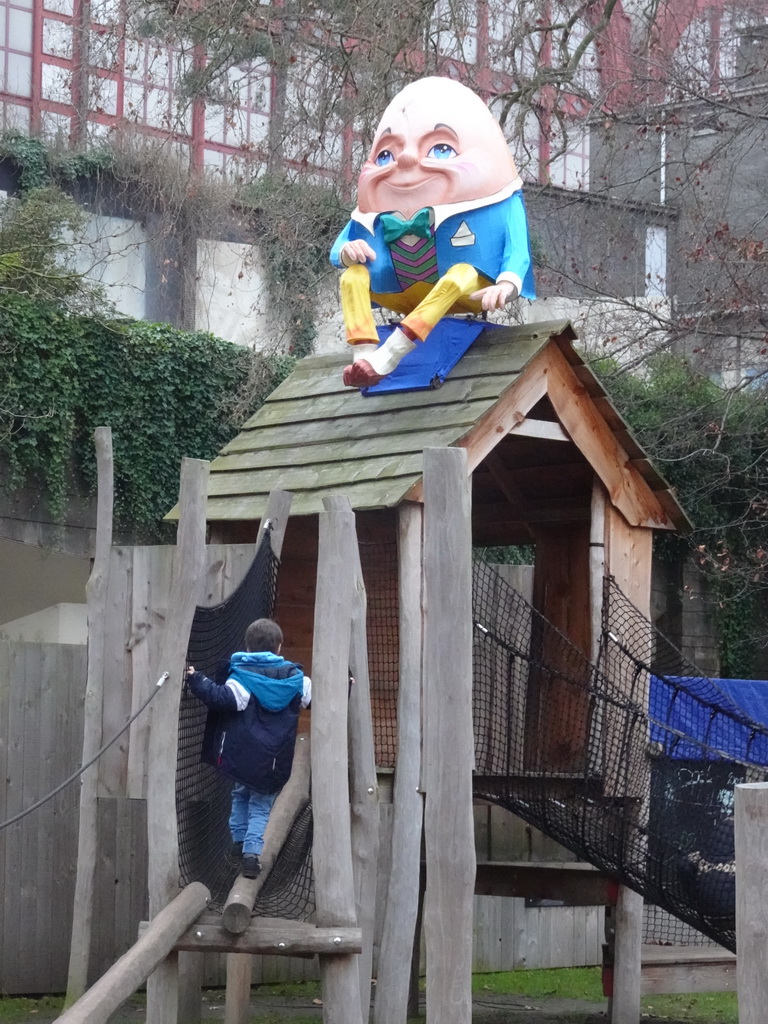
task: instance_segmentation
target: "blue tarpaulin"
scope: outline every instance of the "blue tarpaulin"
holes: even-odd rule
[[[367,397],[385,393],[427,389],[439,387],[481,332],[487,329],[496,329],[500,326],[473,319],[469,320],[448,317],[439,321],[426,340],[404,357],[396,368],[376,385],[362,389],[361,393]],[[384,342],[394,328],[389,325],[377,328],[380,344]]]
[[[741,761],[768,766],[768,681],[733,679],[712,680],[703,678],[670,676],[662,677],[652,676],[650,695],[651,740],[662,744],[665,754],[676,759],[706,760],[725,755]],[[691,742],[678,734],[700,742]]]

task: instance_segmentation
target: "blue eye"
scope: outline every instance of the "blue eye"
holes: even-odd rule
[[[394,162],[394,156],[392,152],[385,149],[378,153],[374,160],[376,165],[382,167]]]
[[[456,150],[451,146],[445,143],[441,143],[433,146],[429,151],[428,156],[437,159],[450,159],[458,155],[457,154]]]

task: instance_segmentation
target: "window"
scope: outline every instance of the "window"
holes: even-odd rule
[[[260,145],[266,141],[268,134],[271,84],[270,67],[265,63],[230,69],[228,76],[228,96],[225,102],[219,103],[207,102],[205,112],[205,166],[223,171],[230,177],[236,178],[243,173],[242,160],[234,160],[238,156],[253,159],[253,155]]]
[[[11,96],[29,98],[32,94],[33,13],[33,0],[0,0],[0,86],[3,92]]]
[[[572,122],[565,126],[565,132],[559,127],[551,134],[550,151],[554,155],[549,164],[549,175],[551,184],[568,189],[577,190],[589,190],[590,150],[590,134],[588,125]]]
[[[156,41],[130,39],[126,41],[124,116],[140,125],[165,131],[189,135],[191,127],[190,105],[177,97],[179,80],[191,66],[191,56],[177,49],[166,46]]]
[[[650,298],[661,298],[666,296],[667,292],[666,284],[667,266],[667,232],[665,227],[659,226],[649,226],[646,230],[645,259],[645,297]]]

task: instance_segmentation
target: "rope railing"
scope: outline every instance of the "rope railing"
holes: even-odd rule
[[[140,716],[158,694],[160,689],[170,676],[166,671],[158,680],[153,690],[143,703],[126,721],[120,729],[107,743],[103,745],[89,761],[81,766],[53,790],[33,804],[19,812],[10,818],[0,823],[0,831],[18,822],[44,805],[56,796],[76,780],[103,756]]]

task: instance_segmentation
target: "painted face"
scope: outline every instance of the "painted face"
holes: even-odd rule
[[[516,179],[518,174],[500,127],[484,102],[468,88],[450,79],[432,77],[423,79],[408,86],[391,102],[381,119],[369,157],[362,169],[358,184],[358,204],[361,212],[397,212],[408,218],[423,207],[485,198],[494,194]]]

